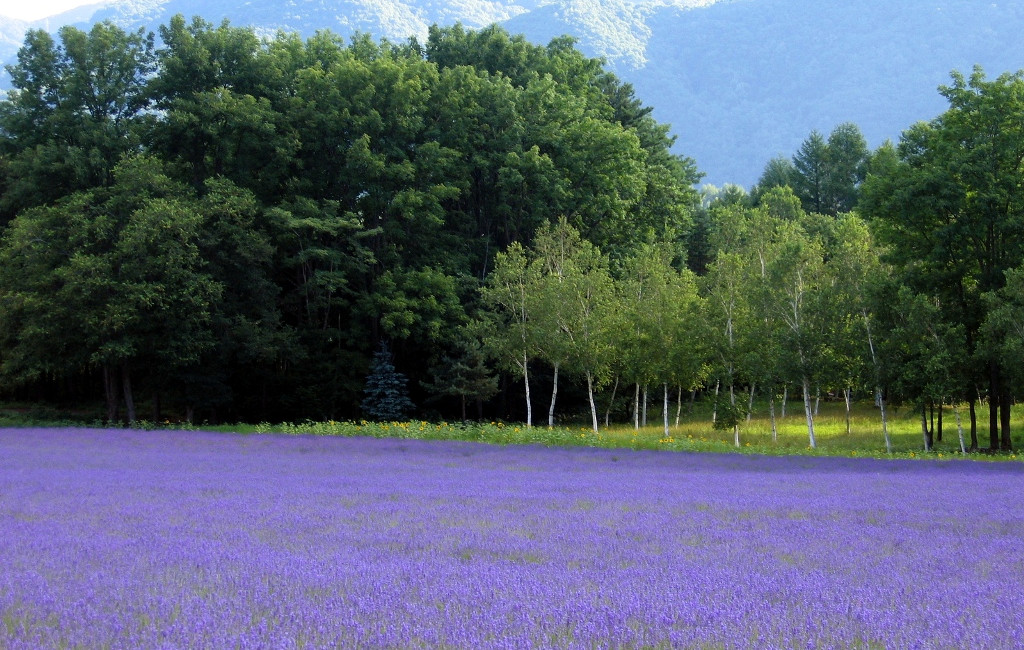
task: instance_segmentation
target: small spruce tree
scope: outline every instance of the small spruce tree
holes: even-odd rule
[[[482,420],[482,402],[494,396],[498,391],[498,377],[492,374],[486,364],[486,358],[481,344],[477,340],[463,339],[456,343],[454,352],[441,358],[440,362],[430,369],[433,378],[433,382],[420,382],[423,387],[439,396],[444,395],[460,397],[462,421],[467,420],[467,400],[472,399],[477,402],[477,416]]]
[[[402,373],[397,372],[392,362],[391,354],[386,343],[382,343],[374,357],[364,390],[365,397],[361,406],[368,418],[378,421],[399,421],[407,419],[415,407],[408,396],[407,379]]]

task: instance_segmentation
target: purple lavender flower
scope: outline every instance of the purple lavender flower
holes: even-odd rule
[[[752,457],[365,439],[65,429],[0,431],[0,648],[104,647],[117,648],[418,648],[768,647],[1019,648],[1024,634],[1024,506],[1000,495],[1024,493],[1024,468],[1017,464]]]

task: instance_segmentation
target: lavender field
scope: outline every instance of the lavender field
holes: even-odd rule
[[[1024,644],[1024,465],[1008,463],[857,460],[496,446],[468,443],[111,430],[6,430],[0,430],[0,648],[738,648],[742,647],[1009,648]]]

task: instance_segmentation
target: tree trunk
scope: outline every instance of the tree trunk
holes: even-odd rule
[[[884,394],[880,388],[876,389],[881,415],[882,425],[887,454],[892,454],[892,449],[891,439],[888,428],[886,405]]]
[[[715,398],[713,403],[712,424],[716,423],[717,419],[717,411],[718,399],[720,392],[720,387],[721,381],[716,379]]]
[[[683,388],[680,384],[678,391],[677,402],[677,406],[675,418],[675,425],[678,429],[680,423],[682,404],[683,392]]]
[[[736,406],[734,385],[730,383],[730,399],[731,417],[734,418],[734,444],[737,448],[740,447],[739,430],[736,415]]]
[[[107,423],[113,425],[119,420],[119,406],[120,398],[118,394],[118,381],[117,376],[109,364],[104,364],[103,369],[103,373],[104,387],[107,411]]]
[[[781,417],[784,419],[786,416],[786,412],[788,397],[788,385],[784,385],[784,387],[781,405]]]
[[[532,426],[532,405],[530,391],[530,386],[528,374],[528,358],[524,355],[522,363],[525,390],[525,394],[527,417],[526,426],[530,429]]]
[[[819,412],[821,391],[820,386],[816,386],[816,391],[814,409],[814,416],[818,416]]]
[[[1011,424],[1011,409],[1012,399],[1010,393],[1004,386],[1000,396],[1000,410],[1001,440],[1000,449],[1004,451],[1012,451]]]
[[[861,312],[863,317],[873,366],[875,372],[876,386],[875,390],[876,404],[880,410],[881,416],[884,440],[885,440],[887,454],[892,454],[891,439],[888,430],[887,414],[884,394],[880,385],[880,375],[879,364],[873,340],[869,315],[866,308],[862,308]]]
[[[645,384],[643,388],[642,420],[642,426],[647,428],[648,422],[648,386]]]
[[[933,401],[929,400],[928,404],[929,424],[928,428],[930,437],[934,442],[935,424],[935,410]]]
[[[942,442],[943,438],[943,416],[944,402],[940,400],[938,407],[937,424],[935,431],[936,437],[937,442]]]
[[[846,431],[847,436],[851,435],[851,390],[848,388],[844,388],[845,411]]]
[[[921,423],[924,447],[925,452],[931,451],[930,437],[930,433],[928,428],[927,411],[925,403],[922,401],[921,410]]]
[[[635,387],[633,410],[634,428],[638,432],[640,425],[640,385],[638,382]]]
[[[592,418],[592,427],[594,432],[598,433],[598,419],[595,401],[594,399],[593,378],[591,373],[587,371],[586,375],[588,391],[588,396]]]
[[[990,365],[989,390],[989,425],[990,449],[994,451],[999,449],[999,419],[998,415],[999,395],[1000,394],[998,368],[994,361]]]
[[[191,403],[186,406],[186,421],[191,425],[194,421],[194,407]]]
[[[613,407],[619,381],[619,377],[617,375],[616,377],[608,408],[605,415],[605,423],[606,429],[610,424],[610,412]]]
[[[958,403],[954,400],[953,407],[958,433],[960,449],[962,454],[966,454],[967,450],[965,444],[964,432],[960,415]]]
[[[130,371],[127,362],[121,364],[122,386],[123,390],[127,416],[129,425],[133,425],[137,419],[133,393],[130,376]]]
[[[668,384],[664,382],[663,387],[664,396],[663,405],[663,413],[664,435],[666,439],[669,437],[669,397]]]
[[[748,423],[751,421],[752,415],[753,404],[755,392],[755,383],[751,382],[749,394],[748,405],[746,416],[746,420]]]
[[[970,432],[971,442],[970,451],[975,452],[979,449],[979,444],[977,426],[977,420],[976,403],[974,395],[971,395],[969,402]]]
[[[775,408],[774,389],[769,394],[769,409],[773,444],[777,442],[777,426],[775,412]]]
[[[813,408],[811,402],[810,388],[808,379],[805,377],[802,382],[802,389],[805,414],[808,429],[809,439],[809,445],[812,449],[816,447],[816,441],[814,429],[814,419]]]
[[[553,385],[548,417],[548,427],[554,427],[554,414],[558,389],[559,369],[559,364],[554,364]]]

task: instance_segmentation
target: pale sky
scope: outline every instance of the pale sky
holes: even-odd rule
[[[34,20],[55,15],[75,7],[97,3],[101,0],[0,0],[0,15],[25,20]]]

